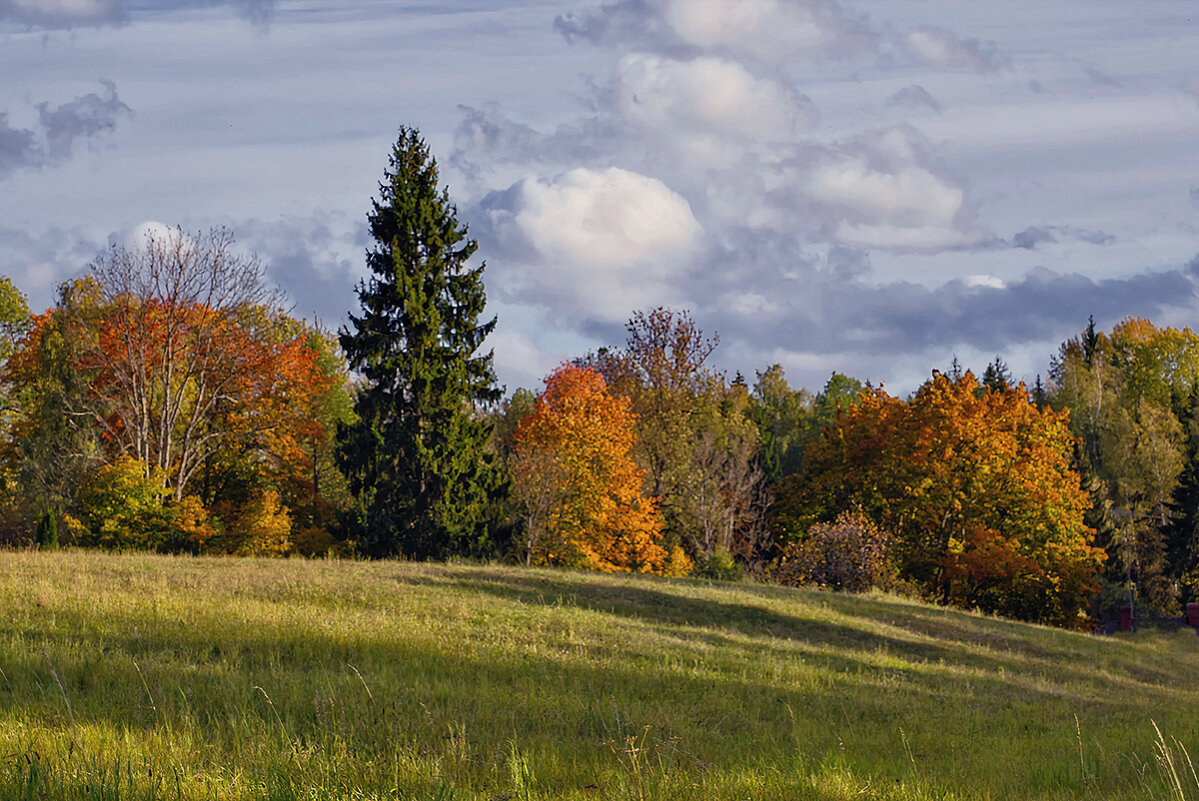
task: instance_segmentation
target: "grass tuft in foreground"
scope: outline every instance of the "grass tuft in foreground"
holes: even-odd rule
[[[880,595],[854,597],[784,588],[509,568],[389,563],[231,560],[0,552],[0,799],[382,799],[524,801],[539,799],[1199,799],[1199,782],[1191,758],[1199,731],[1199,641],[1191,630],[1102,638],[993,619]]]

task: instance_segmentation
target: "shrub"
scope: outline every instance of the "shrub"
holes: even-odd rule
[[[803,538],[784,547],[771,573],[772,578],[781,583],[790,585],[815,584],[842,591],[859,592],[875,587],[888,588],[893,585],[895,572],[891,559],[891,536],[861,513],[845,511],[832,522],[813,524]]]
[[[701,577],[723,581],[740,581],[744,579],[745,573],[744,569],[727,549],[718,546],[712,555],[698,561],[694,569],[694,575]]]

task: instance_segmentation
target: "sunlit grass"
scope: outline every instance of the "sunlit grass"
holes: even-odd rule
[[[828,799],[1199,798],[1199,783],[1190,762],[1199,731],[1199,639],[1189,630],[1102,638],[982,617],[886,596],[853,597],[772,587],[459,565],[197,559],[0,552],[0,798],[323,799]]]

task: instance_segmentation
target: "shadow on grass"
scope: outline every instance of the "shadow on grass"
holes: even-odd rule
[[[855,596],[823,591],[742,585],[722,585],[723,592],[761,598],[764,603],[716,601],[696,596],[707,584],[694,581],[667,582],[651,577],[624,577],[617,583],[594,583],[565,572],[559,577],[541,572],[490,571],[483,569],[460,570],[450,567],[445,572],[459,588],[522,604],[548,606],[570,605],[600,613],[621,616],[650,625],[673,627],[677,636],[703,639],[725,648],[734,643],[729,634],[757,638],[786,640],[834,650],[822,656],[828,667],[836,671],[861,669],[864,654],[880,653],[916,663],[939,663],[1004,674],[1003,683],[1020,683],[1020,675],[1049,671],[1058,685],[1080,683],[1091,691],[1078,699],[1101,704],[1111,692],[1151,692],[1186,680],[1176,665],[1153,668],[1142,663],[1143,655],[1116,643],[1085,635],[1033,627],[1025,624],[873,596]],[[796,612],[790,615],[765,606],[792,606]],[[1095,670],[1103,662],[1110,669],[1101,675]]]

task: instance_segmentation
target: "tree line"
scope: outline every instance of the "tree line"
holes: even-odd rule
[[[34,315],[11,279],[0,280],[0,481],[0,542],[229,555],[347,554],[424,559],[462,556],[587,569],[734,578],[744,575],[851,590],[877,587],[1023,619],[1081,627],[1129,602],[1165,616],[1199,594],[1199,337],[1131,318],[1107,333],[1088,328],[1061,346],[1043,383],[1016,385],[999,357],[978,376],[954,362],[904,399],[837,372],[818,393],[790,387],[779,364],[732,378],[711,365],[719,339],[705,334],[688,312],[659,307],[633,313],[624,341],[578,357],[552,371],[539,390],[518,389],[505,397],[492,368],[482,264],[418,131],[402,128],[368,217],[374,243],[358,293],[360,307],[336,334],[290,315],[257,258],[239,255],[229,231],[164,233],[136,246],[113,245],[58,291],[54,307]]]

